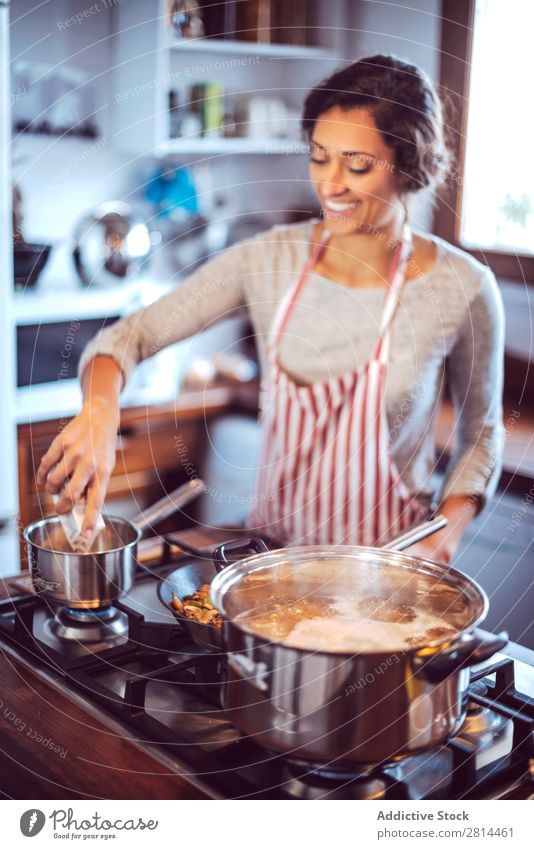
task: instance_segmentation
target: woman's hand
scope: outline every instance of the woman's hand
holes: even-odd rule
[[[110,476],[115,462],[116,440],[120,417],[119,396],[122,384],[122,371],[113,358],[99,355],[89,362],[82,375],[82,386],[84,401],[81,413],[72,420],[54,440],[41,461],[37,475],[37,484],[53,495],[64,489],[56,507],[58,513],[68,513],[85,492],[87,497],[86,511],[82,531],[85,537],[90,537],[94,529],[98,514],[102,508]]]
[[[117,404],[98,398],[85,403],[80,414],[73,419],[54,440],[41,461],[37,475],[37,483],[51,495],[56,494],[64,487],[61,497],[56,507],[58,513],[68,513],[85,492],[87,500],[86,512],[82,532],[88,537],[94,529],[97,517],[103,505],[109,479],[115,463],[116,441],[119,422],[119,409]]]
[[[423,557],[447,565],[451,563],[455,555],[459,542],[452,538],[450,533],[446,527],[441,530],[434,533],[432,536],[418,542],[406,549],[406,554]]]
[[[446,517],[448,521],[447,526],[421,541],[406,549],[406,554],[424,557],[446,565],[451,563],[459,546],[466,528],[477,512],[477,496],[452,496],[443,502],[438,512]]]
[[[57,494],[64,487],[61,497],[56,507],[58,513],[68,513],[85,491],[87,499],[86,512],[82,530],[84,536],[89,536],[94,528],[97,516],[102,507],[109,479],[115,463],[116,441],[119,422],[119,405],[101,397],[86,401],[80,414],[70,421],[53,442],[41,461],[37,475],[37,483],[51,495]]]

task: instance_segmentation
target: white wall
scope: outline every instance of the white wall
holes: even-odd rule
[[[353,61],[379,53],[392,54],[423,69],[434,83],[438,83],[439,73],[440,18],[441,0],[411,0],[409,5],[373,0],[356,0],[348,4],[348,42],[346,61]],[[414,226],[428,232],[432,223],[432,198],[428,192],[421,192],[411,200],[411,216]]]
[[[378,53],[393,53],[399,58],[417,65],[427,72],[433,80],[437,80],[439,72],[439,49],[441,4],[440,0],[411,0],[409,4],[398,4],[376,0],[358,0],[349,3],[348,11],[349,51],[348,58],[353,60]]]

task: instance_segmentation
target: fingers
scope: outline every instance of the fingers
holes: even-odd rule
[[[63,440],[58,436],[52,443],[47,451],[42,458],[38,469],[36,478],[38,487],[41,487],[45,484],[47,476],[51,469],[58,463],[64,452]]]
[[[57,513],[61,514],[69,512],[73,508],[84,492],[91,477],[93,471],[88,466],[82,463],[77,466],[71,478],[66,482],[61,494],[61,497],[56,506]]]
[[[79,462],[78,455],[73,452],[63,453],[63,455],[49,473],[46,479],[45,487],[45,491],[52,495],[57,494],[75,470]]]
[[[82,530],[84,537],[89,537],[95,528],[97,517],[101,511],[104,501],[109,475],[102,476],[93,478],[87,490],[87,495],[86,510]]]

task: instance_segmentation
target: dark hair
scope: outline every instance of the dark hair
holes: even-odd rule
[[[301,127],[306,139],[310,140],[317,118],[332,108],[338,107],[342,109],[365,108],[369,110],[388,147],[392,150],[401,193],[415,192],[428,186],[436,189],[446,177],[450,164],[450,156],[444,140],[442,104],[430,80],[423,71],[390,55],[377,55],[359,60],[348,67],[336,72],[310,91],[305,100]]]

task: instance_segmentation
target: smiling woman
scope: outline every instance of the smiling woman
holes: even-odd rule
[[[384,285],[394,244],[382,245],[388,228],[394,232],[400,215],[406,215],[404,205],[410,193],[429,187],[436,189],[446,176],[449,165],[449,153],[444,143],[441,105],[430,82],[419,69],[391,57],[376,56],[362,60],[334,74],[310,92],[305,102],[302,124],[304,132],[310,143],[311,159],[310,173],[322,206],[324,222],[335,237],[352,236],[356,232],[379,237],[367,240],[373,255],[373,269],[378,272],[379,285]],[[426,272],[436,259],[435,243],[418,237],[414,244],[414,256],[407,277]],[[342,241],[338,238],[341,254],[330,253],[328,270],[323,257],[321,267],[335,279],[346,275],[347,263],[344,249],[355,243],[351,238]],[[368,282],[368,273],[355,256],[350,278],[357,286],[359,273]],[[337,255],[337,267],[333,267]]]
[[[136,364],[160,348],[192,335],[246,306],[254,325],[262,365],[263,387],[261,406],[262,445],[249,523],[283,543],[346,543],[374,545],[398,534],[436,505],[447,516],[450,526],[419,545],[419,552],[449,562],[470,519],[494,490],[499,472],[503,437],[502,406],[503,313],[494,277],[487,268],[440,238],[412,232],[407,208],[410,195],[425,188],[435,189],[447,172],[448,154],[443,142],[441,107],[432,85],[420,70],[395,58],[381,55],[360,60],[339,72],[311,91],[305,102],[302,127],[311,147],[310,175],[322,207],[321,217],[302,224],[273,228],[214,257],[166,297],[104,330],[87,348],[79,365],[85,399],[82,411],[58,436],[43,459],[38,479],[53,494],[70,478],[58,509],[67,511],[87,487],[89,499],[84,531],[90,533],[112,469],[120,389]],[[434,423],[445,380],[456,406],[458,440],[441,488],[437,488],[433,475],[435,464]]]

